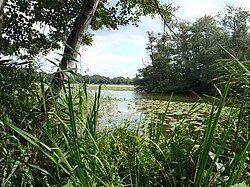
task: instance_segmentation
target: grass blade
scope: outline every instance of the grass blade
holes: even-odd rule
[[[199,187],[201,184],[202,179],[208,159],[209,153],[212,143],[213,139],[213,135],[219,120],[220,115],[224,106],[227,94],[229,89],[229,85],[230,81],[229,80],[226,86],[222,97],[218,106],[217,111],[213,120],[211,119],[209,121],[208,127],[206,129],[206,134],[202,144],[202,151],[199,163],[199,165],[198,169],[194,183],[194,187]],[[210,119],[212,116],[212,113],[211,112]],[[210,175],[210,173],[205,174],[208,175]]]

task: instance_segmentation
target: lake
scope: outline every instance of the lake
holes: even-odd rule
[[[164,117],[164,125],[170,128],[174,127],[174,126],[183,122],[198,126],[202,125],[206,117],[209,112],[210,108],[208,104],[206,104],[207,98],[201,97],[194,93],[186,94],[177,94],[173,95],[170,102],[171,95],[163,94],[151,94],[134,91],[122,91],[102,90],[103,101],[101,106],[100,115],[100,122],[101,128],[117,125],[124,123],[124,121],[143,121],[149,123],[153,121],[157,122]]]

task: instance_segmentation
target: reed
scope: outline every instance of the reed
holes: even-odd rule
[[[68,82],[64,88],[64,92],[54,103],[54,109],[49,112],[45,110],[46,121],[45,126],[39,123],[39,116],[33,115],[28,109],[25,111],[33,123],[37,123],[38,127],[42,130],[43,136],[39,139],[23,128],[19,126],[10,118],[0,119],[1,128],[13,136],[17,143],[12,147],[6,143],[5,139],[10,140],[10,136],[6,136],[3,143],[8,151],[20,149],[24,152],[17,158],[10,159],[0,158],[0,165],[3,172],[1,182],[2,186],[19,186],[13,181],[18,181],[36,186],[112,186],[210,186],[214,185],[231,186],[237,184],[250,184],[245,176],[249,176],[249,139],[247,131],[248,125],[242,126],[245,121],[244,115],[247,111],[246,96],[242,97],[240,108],[233,107],[226,107],[226,99],[230,84],[228,83],[218,105],[214,104],[208,117],[205,129],[194,133],[184,119],[166,136],[164,129],[164,119],[169,109],[170,101],[164,113],[156,123],[147,124],[143,119],[136,121],[125,121],[115,128],[98,131],[98,116],[101,100],[101,86],[94,95],[89,93],[85,84],[73,87]],[[21,179],[17,174],[24,172],[24,168],[30,177]],[[229,112],[226,120],[222,120],[221,115],[226,108]],[[36,149],[40,150],[36,160],[32,160]],[[20,141],[23,137],[27,145],[25,149],[19,147],[24,146]],[[239,148],[235,148],[235,137]],[[43,84],[41,83],[42,94],[44,94]],[[195,104],[189,112],[197,107]],[[12,164],[2,164],[8,162]],[[21,159],[25,157],[26,161]]]

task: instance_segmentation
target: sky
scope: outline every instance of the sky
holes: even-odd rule
[[[163,26],[158,17],[152,19],[148,17],[143,17],[138,27],[132,26],[120,27],[119,30],[106,30],[106,29],[94,32],[94,41],[92,46],[81,47],[78,67],[82,74],[92,75],[97,74],[111,78],[120,76],[134,78],[138,69],[145,67],[144,65],[149,61],[149,58],[145,48],[148,42],[147,31],[158,33],[163,31]],[[193,22],[197,19],[205,15],[210,15],[214,16],[223,12],[225,5],[229,4],[238,7],[243,7],[250,11],[250,5],[249,0],[161,0],[162,3],[169,3],[179,7],[175,15],[178,19]],[[44,65],[44,70],[49,71],[54,70],[48,62]],[[52,60],[57,57],[56,56],[55,52],[53,52],[47,57]]]

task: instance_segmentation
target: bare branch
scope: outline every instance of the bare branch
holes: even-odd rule
[[[178,37],[176,33],[175,33],[168,23],[169,21],[166,17],[163,10],[159,4],[157,0],[152,0],[154,3],[160,16],[163,21],[163,23],[170,31],[177,39]]]

